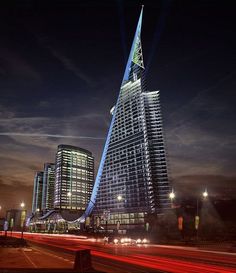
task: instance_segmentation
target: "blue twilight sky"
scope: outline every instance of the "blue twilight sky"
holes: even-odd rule
[[[171,180],[175,189],[181,194],[186,193],[199,192],[207,186],[212,195],[224,198],[236,198],[236,128],[235,124],[236,110],[236,51],[234,7],[231,1],[212,1],[208,0],[190,1],[175,0],[151,1],[62,1],[17,1],[6,4],[0,3],[0,188],[0,205],[4,208],[16,207],[23,199],[30,209],[31,203],[34,172],[42,169],[44,162],[54,162],[57,144],[70,144],[89,149],[94,155],[97,169],[110,121],[110,108],[115,104],[142,4],[145,4],[143,17],[142,40],[148,90],[160,90],[166,143]],[[70,138],[64,136],[75,136]]]

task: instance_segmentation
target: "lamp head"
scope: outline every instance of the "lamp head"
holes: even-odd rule
[[[121,195],[118,195],[117,198],[118,201],[121,201],[123,199]]]

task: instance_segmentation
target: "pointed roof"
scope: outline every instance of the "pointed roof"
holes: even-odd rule
[[[109,146],[114,123],[116,114],[116,110],[119,99],[119,97],[112,117],[112,118],[105,144],[102,155],[97,174],[92,193],[87,207],[84,214],[81,217],[74,221],[75,222],[84,222],[86,218],[86,217],[90,215],[93,209],[97,210],[96,203],[96,199],[101,179],[105,162],[106,158],[107,151]],[[139,68],[144,69],[143,58],[142,54],[141,41],[141,30],[143,10],[143,5],[142,7],[139,19],[134,38],[129,56],[122,82],[121,86],[126,82],[129,80],[130,74],[135,65]]]
[[[122,82],[123,83],[129,79],[129,75],[132,65],[132,63],[135,64],[144,69],[144,65],[142,53],[141,40],[141,29],[142,23],[143,9],[143,5],[141,11],[139,18],[139,19],[136,30],[132,45],[129,56]]]

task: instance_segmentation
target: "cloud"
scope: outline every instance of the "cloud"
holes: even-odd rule
[[[102,140],[106,139],[104,137],[100,137],[84,136],[72,136],[68,135],[50,134],[41,134],[25,133],[7,132],[0,132],[0,136],[18,136],[35,137],[44,137],[61,138],[66,138],[79,139],[96,140]]]
[[[86,84],[90,86],[94,86],[94,81],[79,68],[74,62],[58,49],[55,48],[55,46],[51,46],[49,43],[48,39],[45,37],[38,37],[39,36],[36,37],[40,44],[40,45],[49,50],[54,57],[63,64],[64,67],[68,70],[72,72],[73,72],[73,74],[81,80],[85,82]]]
[[[32,187],[35,171],[42,170],[44,162],[54,162],[58,144],[67,144],[82,147],[92,151],[96,159],[95,163],[96,169],[104,140],[104,133],[107,129],[105,121],[104,115],[96,112],[85,112],[80,115],[50,117],[52,116],[43,117],[43,116],[28,117],[26,113],[22,113],[18,112],[17,107],[9,109],[0,104],[0,139],[1,137],[0,148],[1,152],[0,157],[1,171],[0,169],[1,185],[1,195],[3,194],[16,184],[24,185],[26,187]],[[53,106],[49,103],[43,103],[44,109],[49,107],[51,110]],[[59,100],[54,104],[59,106],[64,102]],[[94,125],[94,120],[98,121]]]
[[[90,112],[84,113],[80,115],[76,114],[73,116],[71,112],[68,116],[51,116],[45,117],[41,116],[29,117],[25,116],[26,114],[22,115],[22,113],[17,113],[17,110],[8,111],[3,107],[0,106],[0,135],[5,136],[12,136],[10,137],[19,136],[46,137],[65,138],[100,140],[104,139],[98,131],[99,127],[103,131],[104,125],[106,128],[106,121],[103,114]],[[100,121],[99,123],[93,124],[95,119]],[[60,107],[60,102],[56,105]],[[53,107],[51,104],[51,109]]]
[[[0,48],[0,57],[1,61],[0,70],[0,77],[7,79],[13,80],[23,81],[27,84],[27,81],[39,83],[41,82],[41,75],[24,59],[18,54],[17,54],[9,49],[4,48]]]
[[[171,176],[175,182],[177,177],[183,177],[187,176],[196,177],[200,175],[205,176],[236,176],[236,170],[232,163],[236,161],[236,127],[234,126],[235,120],[234,101],[232,98],[232,86],[234,83],[232,77],[236,71],[233,71],[211,86],[197,93],[196,96],[189,101],[185,105],[178,107],[173,113],[164,113],[166,116],[165,121],[166,143],[168,154]],[[189,187],[195,183],[194,179],[189,179]],[[212,186],[217,182],[211,179]],[[223,182],[221,183],[222,189],[224,188]],[[224,88],[220,85],[224,82]],[[236,197],[236,190],[234,194]]]
[[[33,188],[33,184],[31,185],[26,185],[23,183],[21,183],[20,179],[12,180],[13,183],[10,184],[6,186],[6,184],[2,182],[6,179],[5,178],[0,176],[0,186],[1,200],[2,212],[4,214],[6,210],[14,208],[14,209],[18,209],[20,208],[20,204],[23,200],[25,202],[28,213],[31,211],[32,198]],[[1,216],[1,217],[5,217],[5,215],[3,214]]]
[[[236,69],[221,77],[220,77],[209,86],[201,90],[189,101],[185,104],[178,107],[176,111],[168,114],[168,119],[175,122],[179,126],[186,121],[191,122],[192,118],[193,119],[199,118],[201,121],[204,114],[206,119],[216,117],[220,118],[220,114],[221,115],[233,108],[228,106],[233,106],[232,97],[232,86],[228,87],[228,84],[232,85],[235,81],[233,77],[236,72]]]
[[[82,80],[87,84],[90,86],[93,85],[93,81],[74,64],[73,61],[61,53],[60,51],[48,46],[47,46],[48,48],[54,56],[55,57],[64,65],[64,67],[70,71],[72,71],[78,78]]]
[[[236,159],[236,134],[232,132],[232,135],[229,135],[223,131],[219,130],[218,132],[214,130],[210,130],[210,126],[215,127],[212,120],[209,120],[204,126],[200,126],[197,120],[192,120],[191,124],[187,122],[178,127],[174,127],[170,126],[166,128],[166,139],[170,168],[173,176],[180,175],[187,175],[212,174],[220,175],[223,173],[228,173],[228,175],[236,175],[235,168],[233,168],[232,164]]]

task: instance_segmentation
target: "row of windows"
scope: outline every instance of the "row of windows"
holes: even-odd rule
[[[60,170],[65,170],[65,171],[67,170],[72,172],[76,172],[93,174],[93,170],[80,168],[80,166],[73,167],[71,166],[67,166],[61,165],[63,166],[58,166],[56,170],[57,173]]]
[[[60,208],[65,209],[79,210],[85,210],[85,207],[81,206],[80,207],[74,206],[70,207],[72,206],[67,206],[63,205],[61,206],[60,207]]]
[[[63,149],[59,149],[57,153],[60,154],[69,154],[76,155],[84,157],[92,157],[86,153],[82,153],[78,151],[69,150]]]

